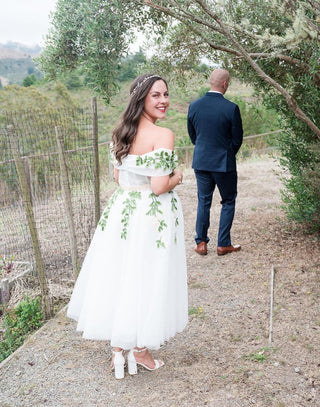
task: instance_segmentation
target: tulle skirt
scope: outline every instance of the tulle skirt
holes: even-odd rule
[[[112,196],[100,221],[104,230],[98,225],[82,266],[72,294],[67,313],[69,317],[78,321],[76,330],[83,331],[83,338],[99,340],[111,340],[111,346],[127,349],[146,346],[151,349],[157,349],[172,336],[184,329],[188,321],[187,276],[182,210],[179,198],[175,192],[166,193],[156,197],[149,188],[138,192],[135,200],[132,191],[118,191]]]

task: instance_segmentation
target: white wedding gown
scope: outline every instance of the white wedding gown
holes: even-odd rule
[[[183,217],[180,200],[175,191],[171,191],[158,196],[153,193],[150,186],[150,177],[168,175],[173,171],[176,163],[176,156],[171,150],[159,149],[143,155],[129,155],[123,159],[119,168],[119,187],[110,198],[100,220],[84,261],[72,294],[67,313],[69,317],[78,321],[77,330],[82,331],[84,339],[111,340],[111,346],[127,349],[146,346],[151,349],[157,349],[174,334],[183,330],[188,320],[187,281]]]

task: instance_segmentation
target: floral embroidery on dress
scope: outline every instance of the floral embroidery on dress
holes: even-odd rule
[[[136,209],[137,205],[137,199],[141,199],[141,192],[137,191],[132,191],[128,193],[129,197],[123,202],[124,206],[123,210],[122,211],[123,218],[121,220],[122,225],[123,223],[123,227],[121,233],[121,238],[126,240],[127,236],[127,229],[129,222],[130,215],[132,215],[133,211]]]
[[[177,228],[179,224],[179,219],[177,215],[177,200],[173,192],[174,191],[169,191],[169,194],[171,194],[171,209],[175,216],[175,228]],[[177,237],[175,232],[175,235],[174,242],[177,243]]]
[[[177,166],[178,162],[177,157],[174,151],[169,152],[163,150],[159,152],[157,151],[152,155],[147,154],[142,156],[138,156],[136,160],[136,166],[142,166],[150,167],[152,166],[156,169],[170,170],[173,171]]]
[[[124,193],[124,191],[122,188],[118,188],[113,194],[110,198],[104,211],[98,223],[99,227],[100,225],[103,232],[106,226],[110,211],[111,208],[118,197],[119,195]]]
[[[159,207],[161,206],[161,203],[156,194],[152,192],[149,196],[150,199],[151,197],[150,210],[145,214],[151,216],[155,216],[158,222],[158,232],[160,233],[160,237],[156,241],[157,247],[165,247],[165,245],[163,241],[163,237],[161,232],[167,227],[167,225],[164,219],[160,218],[159,219],[159,215],[163,214],[163,213]]]
[[[126,240],[127,236],[127,230],[130,216],[136,208],[137,204],[136,200],[141,198],[141,192],[137,191],[132,191],[128,193],[128,197],[122,202],[123,206],[122,214],[123,216],[121,220],[122,225],[123,225],[121,233],[121,238]],[[123,194],[125,192],[120,186],[113,194],[109,200],[105,209],[98,223],[101,227],[102,231],[104,231],[107,223],[111,207],[113,206],[119,195]]]

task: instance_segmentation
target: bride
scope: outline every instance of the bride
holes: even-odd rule
[[[156,121],[165,117],[169,104],[169,95],[166,81],[158,75],[144,74],[135,79],[130,88],[130,99],[119,124],[112,134],[113,149],[114,177],[119,186],[110,198],[102,215],[87,253],[73,291],[67,313],[69,317],[78,321],[77,330],[82,331],[84,339],[109,340],[113,349],[111,366],[117,379],[124,378],[126,351],[130,350],[127,356],[128,374],[137,374],[137,364],[149,370],[156,370],[164,365],[163,360],[154,360],[148,349],[157,349],[178,332],[184,329],[188,321],[187,284],[182,207],[174,188],[183,181],[183,174],[176,166],[176,156],[174,152],[174,135],[169,129],[157,126]]]

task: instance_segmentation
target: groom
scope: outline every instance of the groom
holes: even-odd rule
[[[201,255],[207,255],[207,244],[209,240],[207,233],[210,223],[210,211],[213,193],[217,185],[221,198],[221,208],[219,230],[218,235],[217,254],[221,255],[240,250],[241,246],[231,244],[230,230],[233,222],[237,192],[236,154],[242,144],[243,136],[242,120],[238,106],[223,97],[229,85],[229,72],[223,69],[215,69],[210,76],[211,90],[201,98],[191,103],[188,113],[188,131],[191,141],[195,145],[192,166],[196,175],[198,194],[198,202],[195,240],[197,245],[195,251]]]

